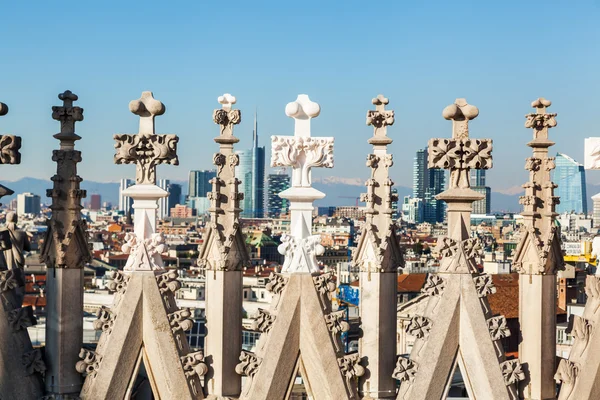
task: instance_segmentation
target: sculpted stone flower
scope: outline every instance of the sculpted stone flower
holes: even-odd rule
[[[489,329],[492,340],[497,340],[508,337],[512,334],[511,333],[507,325],[506,317],[502,316],[496,316],[498,317],[493,317],[487,320],[488,329]]]
[[[506,385],[515,384],[525,379],[525,374],[519,361],[517,360],[510,360],[502,362],[500,365]]]
[[[421,316],[413,316],[410,321],[406,329],[406,332],[418,338],[423,338],[428,336],[432,326],[432,322],[429,318]]]
[[[392,377],[403,382],[412,382],[414,379],[417,371],[417,367],[416,363],[411,360],[407,358],[402,357],[398,357],[395,370],[394,368]]]
[[[456,141],[445,139],[430,139],[428,149],[429,157],[429,168],[441,168],[448,169],[458,167],[457,163],[460,159],[460,153],[459,155],[460,147],[456,146]]]
[[[230,110],[228,113],[228,117],[229,123],[234,124],[239,124],[241,120],[241,111],[237,109],[233,110]]]
[[[213,111],[213,120],[215,124],[222,125],[227,125],[228,121],[228,114],[226,110],[221,109],[217,109]]]
[[[464,163],[463,167],[474,169],[487,169],[492,168],[492,158],[491,154],[492,148],[492,141],[487,139],[482,140],[478,139],[470,139],[464,141],[463,145],[464,159]]]
[[[26,371],[26,375],[31,375],[36,372],[44,374],[46,370],[46,366],[43,360],[40,349],[36,349],[31,351],[30,351],[23,354],[22,361]]]
[[[430,296],[441,295],[445,287],[444,280],[438,275],[428,274],[425,284],[422,289],[422,292]]]
[[[492,276],[487,274],[483,274],[475,277],[474,280],[477,292],[479,297],[484,297],[490,294],[496,293],[496,289],[493,283]]]
[[[450,257],[457,253],[458,247],[456,241],[448,237],[440,237],[434,250],[443,257]]]

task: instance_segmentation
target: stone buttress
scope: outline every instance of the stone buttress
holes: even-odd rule
[[[479,240],[470,234],[470,218],[473,202],[483,197],[470,188],[469,169],[487,169],[492,167],[492,141],[488,139],[473,139],[469,137],[469,120],[476,118],[479,112],[477,107],[467,104],[466,99],[458,99],[443,110],[443,117],[453,122],[453,133],[450,139],[430,139],[428,147],[428,168],[445,168],[450,170],[449,189],[436,197],[447,203],[448,236],[437,238],[437,250],[442,256],[439,273],[428,275],[424,290],[429,296],[424,315],[414,315],[406,330],[416,338],[410,358],[399,357],[394,375],[401,383],[397,398],[404,400],[435,400],[445,398],[454,369],[460,368],[470,398],[502,400],[517,399],[516,383],[525,377],[518,360],[506,360],[500,340],[510,334],[505,317],[492,315],[486,296],[494,291],[491,276],[478,273],[476,261],[480,248]]]
[[[193,315],[189,309],[180,309],[175,302],[175,292],[181,287],[176,270],[165,270],[160,255],[166,251],[163,234],[156,233],[158,199],[165,197],[169,194],[156,185],[156,165],[161,164],[179,164],[176,152],[178,139],[176,135],[155,135],[154,117],[164,114],[165,106],[159,101],[154,99],[151,92],[143,92],[141,99],[130,102],[129,109],[140,118],[139,134],[118,134],[114,136],[116,142],[115,164],[136,164],[136,184],[123,192],[134,199],[133,207],[135,211],[134,232],[127,234],[122,249],[129,257],[123,271],[113,271],[109,288],[116,293],[111,309],[104,307],[99,310],[95,328],[103,331],[96,352],[82,348],[76,368],[87,377],[81,393],[83,399],[117,399],[130,398],[139,373],[146,375],[155,398],[168,399],[203,399],[204,395],[200,380],[207,370],[202,351],[191,353],[185,333],[193,327]]]

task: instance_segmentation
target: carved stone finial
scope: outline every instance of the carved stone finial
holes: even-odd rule
[[[213,112],[213,121],[220,126],[220,136],[214,140],[218,143],[236,143],[240,140],[233,136],[233,126],[239,124],[241,121],[241,111],[232,109],[232,105],[236,103],[236,98],[228,93],[218,97],[218,102],[223,105],[221,109],[215,109]]]
[[[372,103],[376,106],[376,110],[369,110],[367,113],[366,125],[374,127],[374,137],[369,139],[368,143],[375,145],[386,145],[392,143],[393,140],[387,137],[387,126],[394,125],[394,110],[385,110],[385,106],[389,103],[389,99],[380,94],[375,98],[372,99]]]
[[[428,168],[442,168],[450,170],[450,189],[470,189],[469,169],[488,169],[492,167],[492,139],[469,139],[468,122],[478,116],[479,112],[477,107],[467,104],[466,99],[457,99],[454,103],[443,110],[443,118],[453,121],[453,131],[451,139],[430,139],[428,147],[429,156],[428,163]]]
[[[136,183],[154,185],[156,181],[156,165],[164,164],[178,165],[177,146],[178,139],[177,135],[156,135],[154,117],[165,113],[165,106],[159,101],[153,98],[152,92],[147,91],[142,93],[141,99],[131,101],[129,105],[130,111],[140,117],[140,126],[138,134],[114,134],[116,153],[114,157],[115,164],[136,164]]]
[[[71,143],[82,138],[75,134],[75,122],[83,121],[84,117],[82,112],[84,111],[81,107],[73,106],[73,102],[78,100],[78,96],[67,89],[66,91],[58,95],[59,100],[63,101],[63,106],[52,106],[52,118],[60,122],[61,124],[61,132],[53,136],[62,141],[71,142]]]
[[[272,150],[271,167],[293,167],[292,187],[311,187],[311,168],[316,167],[333,168],[333,138],[317,138],[311,137],[310,120],[318,116],[320,112],[320,106],[309,99],[307,95],[298,95],[297,100],[287,104],[285,111],[287,115],[295,120],[295,131],[293,137],[283,136],[272,136]]]
[[[0,135],[0,164],[20,164],[21,156],[19,151],[21,147],[21,137],[13,135]],[[0,185],[0,197],[13,194],[13,191]],[[3,116],[7,114],[9,110],[7,105],[0,102],[0,116]]]
[[[536,109],[536,113],[531,113],[526,115],[525,127],[534,129],[534,140],[543,142],[548,140],[548,129],[556,126],[557,124],[555,117],[558,115],[555,113],[547,113],[546,108],[551,106],[552,102],[543,98],[538,98],[531,103],[531,106]],[[537,147],[543,147],[547,148],[553,144],[552,142],[546,142],[547,146],[539,146],[540,142]]]
[[[0,116],[2,116],[7,115],[7,114],[9,110],[8,106],[4,103],[0,102]]]

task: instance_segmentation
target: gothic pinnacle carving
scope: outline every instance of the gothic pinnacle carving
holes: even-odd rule
[[[402,382],[412,382],[414,379],[418,368],[416,363],[408,358],[399,356],[396,363],[396,367],[393,372],[393,378],[401,381]]]
[[[22,359],[23,366],[25,367],[25,372],[27,376],[37,373],[44,375],[46,370],[46,366],[44,361],[42,357],[41,351],[39,348],[24,353]]]
[[[96,314],[98,318],[93,322],[93,326],[95,330],[100,330],[106,334],[110,334],[112,330],[116,316],[109,308],[105,306],[101,306],[98,310]]]
[[[443,292],[445,287],[443,278],[436,274],[428,274],[424,285],[421,291],[426,294],[430,296],[440,296]]]
[[[14,332],[22,330],[26,330],[27,328],[36,324],[36,320],[33,314],[32,308],[28,306],[19,308],[13,310],[8,313],[8,322],[12,328]]]
[[[267,334],[270,330],[274,321],[275,321],[276,316],[270,313],[266,310],[259,308],[256,316],[252,322],[251,329],[255,331],[260,332]]]
[[[164,114],[165,110],[164,104],[154,98],[152,92],[147,91],[142,93],[141,99],[131,101],[129,107],[131,112],[140,117],[140,126],[138,134],[114,134],[116,153],[114,157],[115,164],[136,164],[136,184],[156,184],[156,165],[164,164],[178,165],[177,146],[178,139],[177,135],[155,135],[155,117]]]
[[[333,342],[337,352],[341,352],[343,349],[340,344],[341,343],[340,339],[338,335],[344,332],[349,331],[350,327],[349,323],[344,320],[345,315],[345,311],[344,310],[338,311],[325,314],[325,320],[328,328],[331,334],[332,342]]]
[[[61,132],[53,136],[60,141],[60,148],[52,152],[52,160],[57,163],[57,173],[53,178],[53,188],[47,191],[47,195],[52,198],[52,218],[47,222],[48,228],[40,255],[40,260],[45,263],[51,268],[82,268],[85,263],[91,261],[91,255],[88,244],[85,220],[81,219],[81,200],[86,197],[86,191],[80,188],[81,177],[77,176],[77,165],[82,159],[80,151],[74,150],[75,141],[82,138],[75,133],[75,122],[83,120],[83,108],[73,106],[73,102],[78,100],[78,96],[68,90],[58,95],[59,99],[63,101],[63,106],[52,106],[52,117],[61,123]]]
[[[520,360],[508,360],[501,363],[501,368],[504,378],[506,385],[512,385],[517,383],[525,379],[525,374],[519,361]]]
[[[82,361],[78,361],[75,367],[78,372],[86,376],[95,377],[98,369],[100,368],[100,364],[102,360],[102,357],[93,351],[84,349],[81,349],[79,356]]]
[[[360,364],[360,356],[356,353],[352,353],[354,354],[349,354],[342,357],[338,358],[338,365],[343,376],[344,376],[347,389],[348,393],[353,393],[353,382],[355,378],[363,376],[365,372],[365,368]]]

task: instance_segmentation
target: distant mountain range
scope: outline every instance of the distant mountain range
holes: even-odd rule
[[[316,206],[345,206],[356,205],[357,199],[365,190],[365,186],[360,179],[350,178],[326,177],[314,181],[312,186],[328,195],[323,199],[316,201]],[[40,195],[43,203],[49,204],[49,200],[46,196],[46,189],[52,188],[52,181],[27,177],[14,181],[0,181],[1,184],[13,190],[15,195],[3,197],[0,201],[5,204],[14,198],[20,193],[29,192]],[[518,202],[519,198],[523,191],[515,188],[501,192],[492,192],[492,211],[518,212],[522,209]],[[97,193],[102,195],[102,202],[108,202],[118,206],[119,190],[119,183],[111,182],[84,181],[80,184],[82,188],[87,190],[88,196]],[[400,200],[405,196],[413,194],[410,187],[396,186]],[[595,194],[600,192],[600,185],[587,184],[588,199]],[[172,182],[182,185],[182,194],[187,195],[187,181],[179,181],[173,180]],[[591,212],[591,200],[589,199],[588,207]]]

